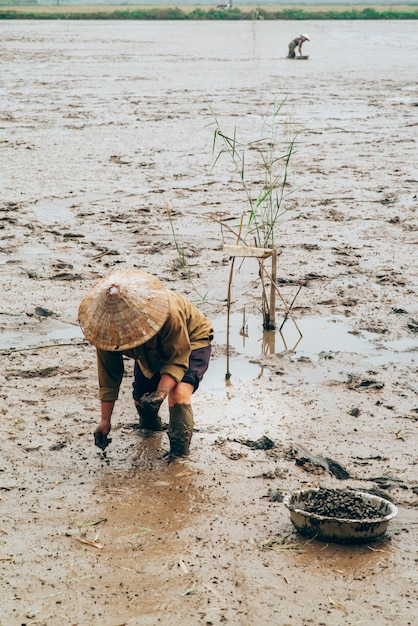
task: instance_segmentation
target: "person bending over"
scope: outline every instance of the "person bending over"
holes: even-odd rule
[[[193,393],[197,390],[209,364],[213,334],[212,324],[195,305],[179,294],[167,289],[157,278],[141,270],[132,269],[113,272],[102,279],[91,288],[81,301],[78,314],[79,323],[87,340],[96,347],[101,418],[94,432],[95,445],[104,450],[110,442],[111,419],[124,373],[124,357],[132,358],[134,362],[133,398],[139,417],[139,427],[155,431],[163,430],[159,409],[168,396],[169,416],[168,434],[170,445],[170,456],[175,457],[188,455],[194,422],[191,398]]]
[[[289,44],[289,50],[287,58],[291,58],[292,59],[296,58],[296,54],[295,50],[297,49],[300,57],[301,55],[302,57],[302,44],[306,41],[310,41],[309,35],[305,34],[301,34],[301,35],[292,40]]]

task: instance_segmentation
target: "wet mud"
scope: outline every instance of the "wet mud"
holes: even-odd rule
[[[416,30],[414,22],[314,22],[303,25],[311,39],[305,64],[286,61],[288,40],[300,30],[297,22],[208,23],[62,22],[2,22],[2,53],[0,134],[1,396],[0,520],[1,626],[93,626],[311,624],[334,626],[364,624],[407,626],[417,623],[417,425],[418,421],[416,227],[417,190],[416,155]],[[141,431],[131,395],[132,370],[128,362],[105,456],[94,444],[93,432],[99,418],[94,350],[84,341],[77,323],[78,304],[91,285],[112,269],[142,267],[199,304],[216,325],[212,363],[193,401],[195,424],[189,457],[168,463],[164,455],[169,448],[167,432]],[[246,141],[258,139],[273,103],[286,97],[286,123],[299,132],[288,178],[288,209],[278,224],[278,284],[300,330],[288,319],[280,332],[262,333],[259,267],[251,258],[235,269],[232,284],[233,331],[228,380],[225,322],[230,260],[224,255],[220,218],[235,227],[248,205],[234,173],[225,160],[213,167],[210,104],[226,128]],[[303,538],[294,529],[282,497],[301,488],[335,489],[343,486],[386,495],[399,508],[384,537],[370,545],[344,546]],[[316,462],[297,463],[293,450]],[[276,317],[282,321],[285,311],[280,300]],[[169,421],[166,403],[161,408],[163,423]],[[329,467],[344,469],[346,475],[335,476]]]
[[[308,497],[301,497],[298,504],[302,506],[305,511],[319,515],[333,518],[356,519],[354,520],[371,519],[381,516],[375,507],[354,492],[332,489],[320,489],[316,492],[311,492]]]

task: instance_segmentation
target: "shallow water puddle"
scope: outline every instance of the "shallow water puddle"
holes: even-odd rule
[[[263,376],[265,369],[250,361],[265,355],[279,354],[284,351],[292,351],[296,358],[306,357],[317,363],[325,353],[351,353],[364,356],[375,365],[381,365],[392,362],[400,362],[407,365],[417,360],[417,349],[415,340],[406,337],[397,341],[385,342],[381,336],[365,331],[361,335],[354,335],[346,317],[307,317],[296,321],[302,335],[302,338],[291,320],[286,321],[281,331],[263,331],[261,317],[250,316],[244,320],[242,314],[231,314],[229,339],[230,347],[229,369],[232,376],[229,381],[224,380],[227,370],[227,357],[214,358],[202,384],[202,389],[209,390],[219,389],[234,382],[243,382]],[[216,344],[226,346],[227,340],[227,317],[223,316],[213,320]]]
[[[36,202],[30,207],[39,221],[45,224],[66,223],[75,223],[75,217],[71,209],[74,204],[74,198],[70,197],[71,198],[46,198]]]
[[[301,337],[292,321],[288,320],[281,331],[263,331],[261,319],[250,315],[243,324],[242,314],[232,314],[230,320],[230,351],[229,368],[231,375],[230,381],[224,381],[228,367],[226,355],[220,358],[215,357],[201,385],[201,389],[210,390],[222,388],[234,382],[243,382],[262,377],[266,369],[250,361],[265,355],[279,354],[284,351],[292,351],[296,358],[306,357],[317,363],[325,353],[352,353],[366,356],[375,366],[391,362],[400,362],[406,365],[416,362],[418,349],[414,340],[406,337],[396,341],[384,342],[380,336],[364,331],[361,336],[352,334],[352,330],[345,317],[306,317],[296,322],[302,333]],[[51,342],[64,342],[83,338],[82,330],[76,325],[69,325],[57,320],[49,320],[48,332],[36,331],[23,325],[20,331],[2,331],[0,341],[0,349],[23,349],[44,345]],[[213,320],[216,346],[226,347],[227,339],[227,322],[226,315]]]
[[[28,327],[18,331],[2,331],[0,338],[0,350],[21,350],[40,347],[52,344],[57,344],[69,342],[76,339],[82,339],[83,335],[81,330],[78,326],[74,325],[69,326],[55,320],[51,320],[48,324],[48,332],[34,332],[33,328]]]
[[[36,245],[26,245],[21,247],[15,251],[2,255],[0,253],[0,265],[11,263],[16,265],[20,263],[26,262],[30,259],[33,258],[37,260],[41,257],[51,257],[53,252],[44,246]]]

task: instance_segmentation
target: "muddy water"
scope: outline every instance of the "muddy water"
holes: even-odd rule
[[[197,23],[65,22],[1,22],[2,50],[0,137],[2,299],[0,314],[1,370],[0,557],[2,602],[0,623],[9,626],[33,623],[49,626],[132,626],[192,624],[390,624],[416,624],[416,414],[416,271],[411,259],[416,250],[416,22],[303,22],[312,40],[305,47],[309,62],[286,61],[288,40],[301,30],[301,22]],[[93,445],[92,433],[98,418],[94,351],[79,339],[76,323],[78,302],[91,284],[112,268],[143,266],[197,302],[216,324],[213,364],[194,400],[195,428],[190,459],[168,465],[162,456],[168,446],[166,432],[146,438],[136,427],[127,366],[106,458]],[[303,284],[294,312],[303,339],[288,322],[282,334],[265,337],[259,327],[260,289],[257,267],[248,262],[233,277],[232,384],[225,386],[225,305],[229,268],[222,252],[223,237],[213,215],[239,220],[245,203],[230,167],[221,161],[214,170],[208,100],[230,132],[236,126],[243,139],[259,138],[263,116],[286,95],[288,123],[297,125],[300,140],[289,182],[293,193],[276,236],[280,247],[279,272],[283,295],[290,303],[299,284]],[[316,468],[300,468],[288,453],[295,444],[335,460],[348,469],[350,487],[385,490],[400,509],[383,541],[369,546],[334,546],[298,537],[279,496],[304,486],[341,487],[340,480]],[[178,270],[177,254],[165,207],[171,205],[177,238],[186,249],[194,284]],[[276,445],[270,451],[250,449],[244,442],[266,434]],[[243,309],[248,315],[248,337],[239,334]],[[53,313],[39,316],[39,307]]]
[[[293,360],[306,359],[317,365],[332,358],[340,353],[360,355],[363,360],[371,366],[380,366],[392,363],[400,363],[404,366],[414,366],[417,362],[417,346],[414,338],[405,338],[395,341],[385,341],[382,337],[368,331],[356,332],[348,319],[342,316],[324,317],[305,317],[295,323],[291,320],[286,321],[281,330],[271,331],[263,331],[261,317],[232,314],[229,320],[229,333],[227,315],[214,319],[214,327],[218,345],[222,345],[226,354],[229,341],[229,359],[226,355],[221,358],[215,353],[213,364],[202,383],[202,389],[212,392],[228,390],[229,386],[236,383],[268,377],[271,372],[268,365],[258,365],[258,360],[264,356],[291,352]]]

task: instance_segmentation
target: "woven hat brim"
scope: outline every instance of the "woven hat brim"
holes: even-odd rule
[[[78,320],[84,335],[91,344],[101,349],[109,351],[122,351],[141,345],[153,337],[160,329],[166,321],[169,311],[169,298],[168,291],[162,283],[155,277],[140,270],[120,270],[105,277],[93,286],[83,298],[80,304],[78,314]]]

